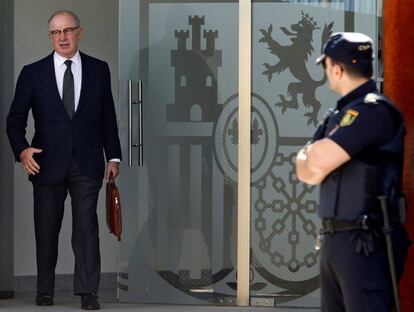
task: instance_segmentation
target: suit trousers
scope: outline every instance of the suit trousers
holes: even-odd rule
[[[64,180],[58,183],[48,184],[33,183],[34,203],[34,215],[36,246],[37,274],[37,293],[54,295],[55,271],[58,253],[59,234],[64,213],[64,203],[68,193],[70,194],[72,210],[72,234],[71,241],[75,259],[74,280],[74,294],[97,293],[99,284],[100,272],[99,231],[96,211],[99,192],[102,186],[102,180],[94,180],[83,174],[78,162],[74,156],[69,171]]]

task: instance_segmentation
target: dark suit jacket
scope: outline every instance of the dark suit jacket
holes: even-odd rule
[[[111,89],[110,73],[107,63],[81,53],[82,71],[82,82],[79,102],[77,110],[72,119],[69,118],[59,94],[56,81],[53,57],[53,53],[45,58],[24,67],[21,72],[17,82],[15,96],[7,120],[7,132],[16,160],[19,161],[19,155],[26,148],[30,146],[43,149],[42,153],[35,154],[34,158],[40,166],[40,173],[29,177],[31,181],[42,184],[53,183],[62,181],[69,169],[74,154],[80,163],[83,173],[94,179],[103,179],[105,166],[104,151],[107,160],[114,158],[121,158],[121,151],[114,105]],[[35,131],[31,144],[29,144],[25,136],[28,114],[31,108],[33,114]]]

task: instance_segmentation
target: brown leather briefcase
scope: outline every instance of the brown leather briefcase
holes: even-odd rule
[[[115,183],[112,179],[107,182],[106,189],[106,217],[107,225],[111,234],[112,233],[117,237],[119,242],[121,240],[122,224],[121,207],[119,190]]]

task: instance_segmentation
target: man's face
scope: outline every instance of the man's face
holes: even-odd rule
[[[52,19],[49,24],[49,36],[52,42],[53,47],[56,52],[61,56],[66,58],[70,58],[74,56],[78,49],[78,41],[82,38],[83,30],[82,28],[78,26],[72,16],[68,14],[59,14]]]

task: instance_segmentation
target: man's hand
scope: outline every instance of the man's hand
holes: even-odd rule
[[[107,179],[114,179],[118,176],[119,172],[119,162],[113,161],[109,161],[107,164],[106,168],[105,177]]]
[[[31,147],[29,147],[25,149],[19,154],[20,161],[25,171],[30,175],[34,175],[39,173],[40,171],[40,167],[33,157],[33,154],[41,153],[42,149],[35,148]]]

